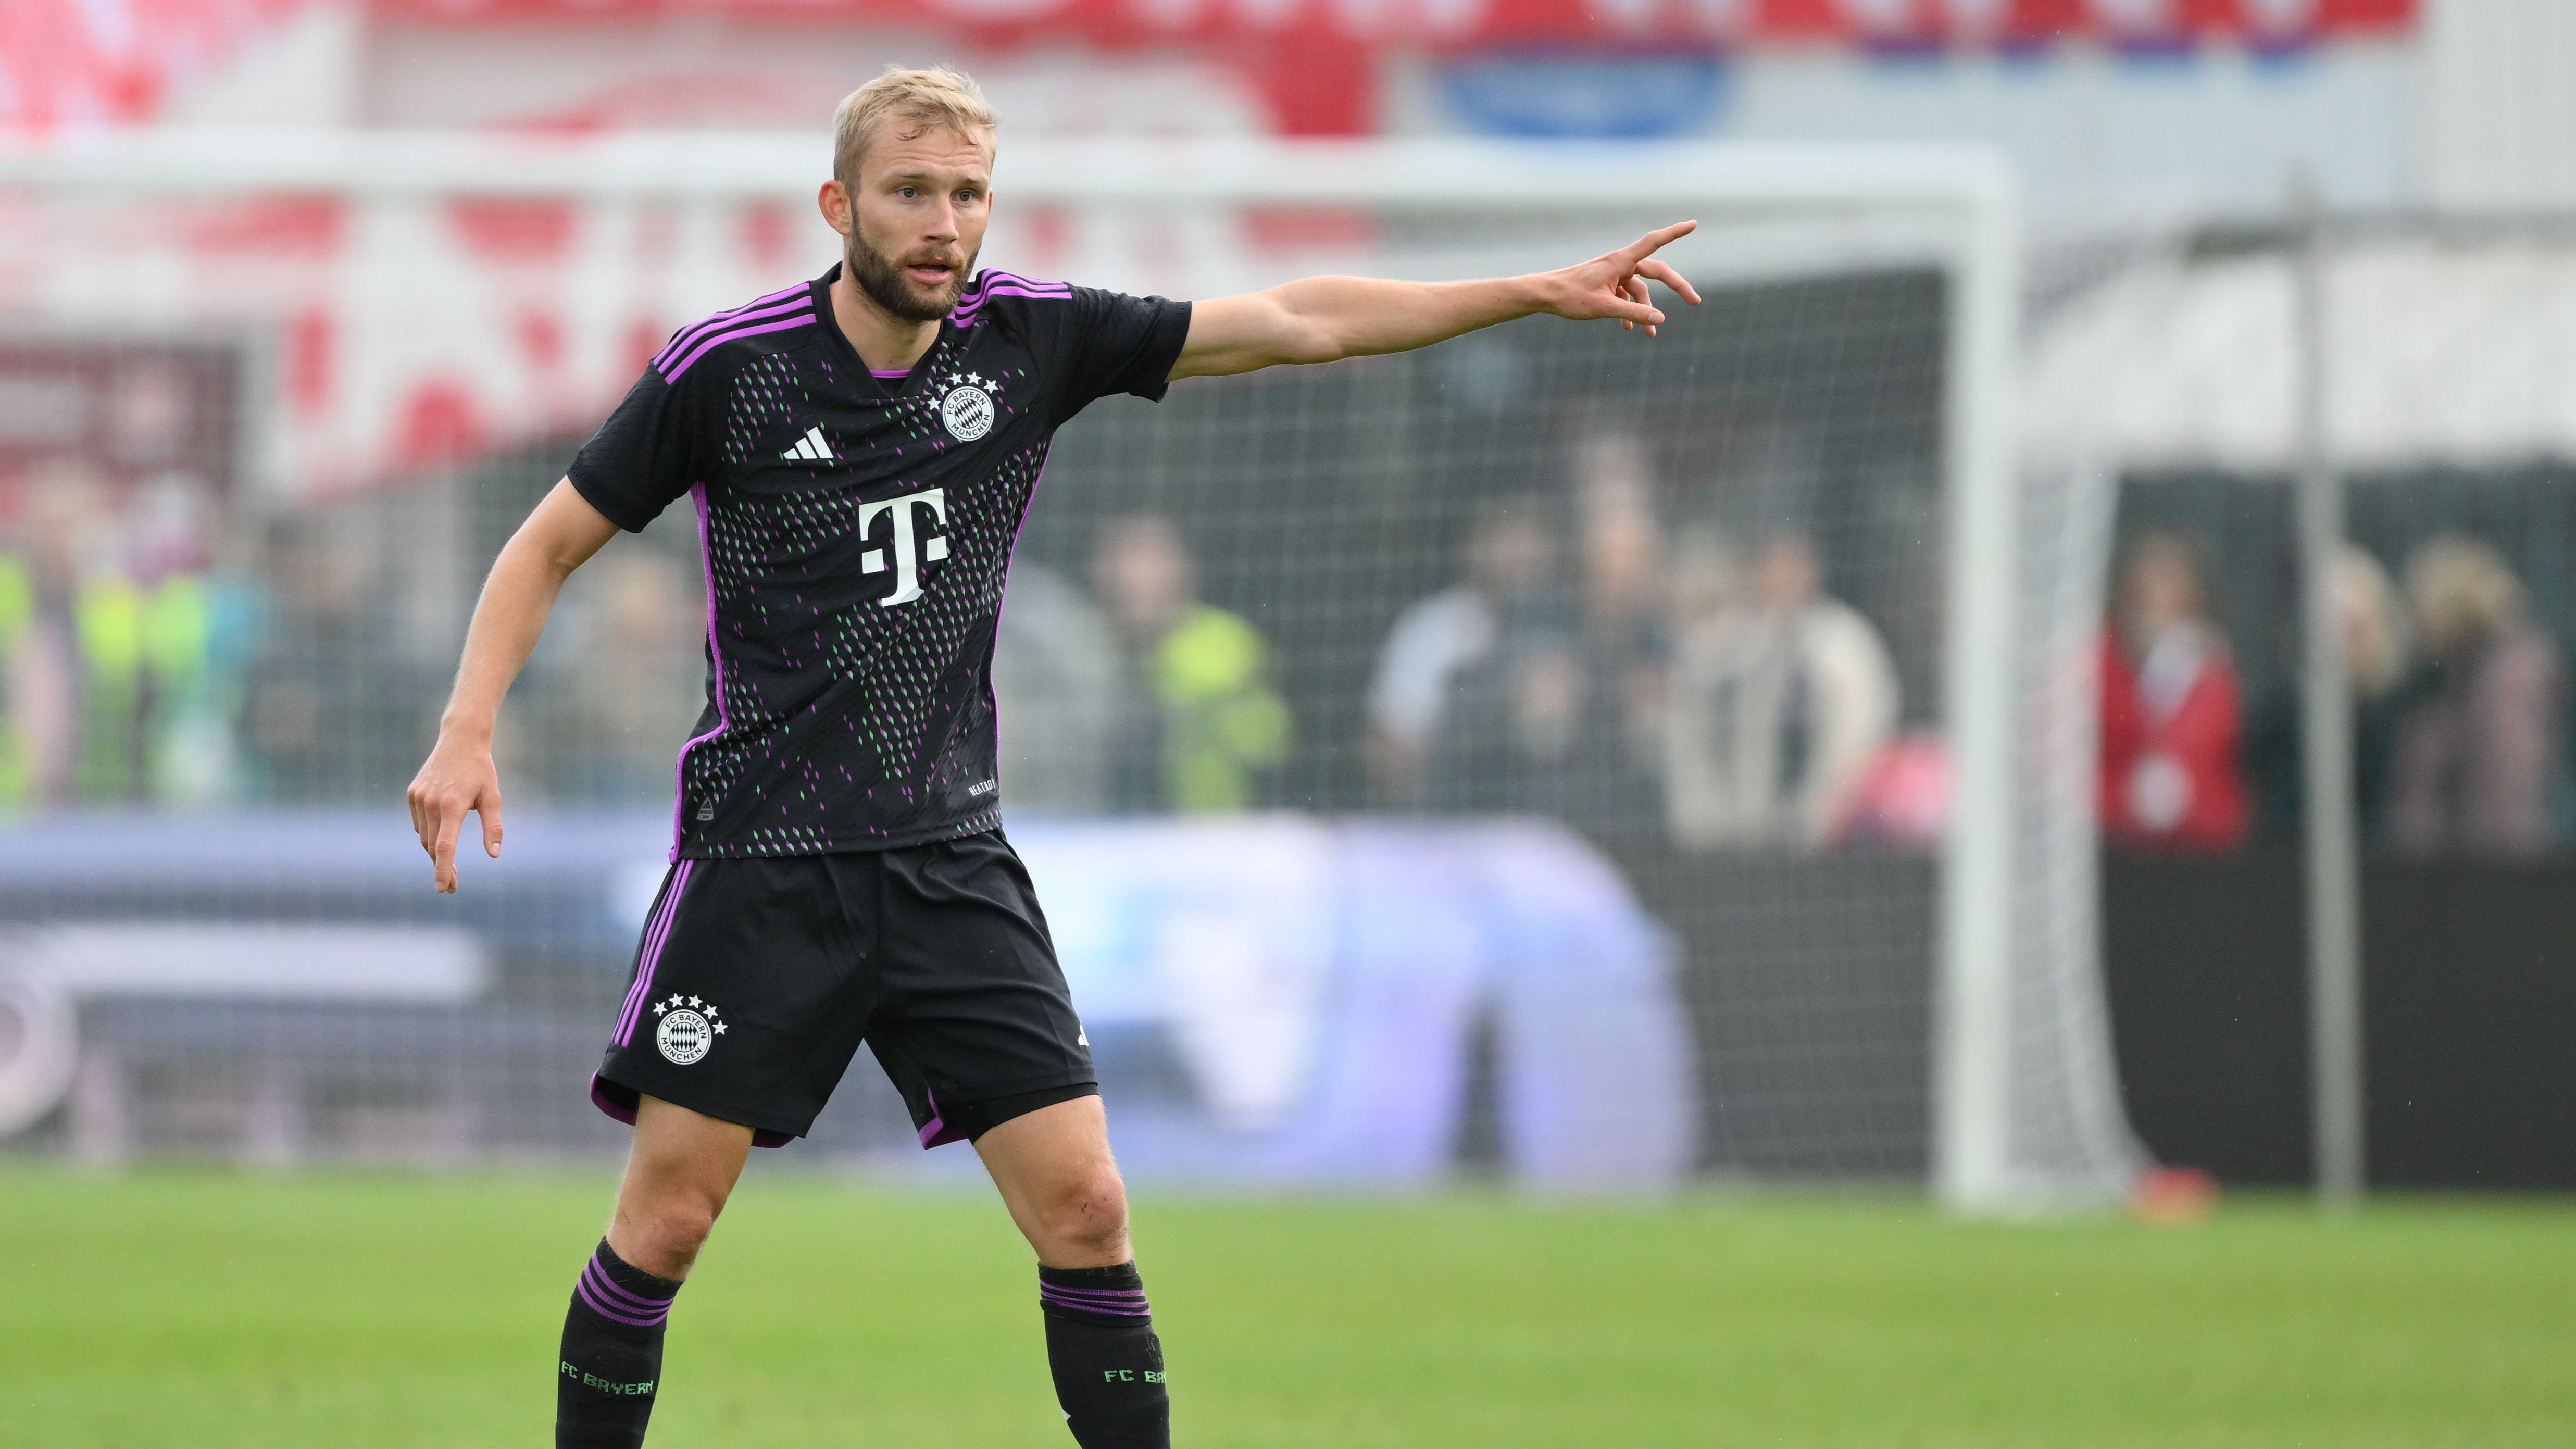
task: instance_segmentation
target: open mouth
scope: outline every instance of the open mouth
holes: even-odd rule
[[[914,262],[906,266],[904,273],[916,282],[928,287],[941,287],[949,283],[955,275],[955,268],[946,262]]]

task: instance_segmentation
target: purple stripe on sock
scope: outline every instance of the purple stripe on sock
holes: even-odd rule
[[[618,1285],[595,1256],[585,1267],[584,1276],[596,1294],[612,1304],[633,1312],[652,1314],[667,1314],[672,1302],[671,1298],[648,1298]]]
[[[577,1280],[576,1291],[588,1307],[603,1317],[635,1328],[650,1328],[658,1326],[665,1321],[667,1314],[656,1314],[649,1317],[640,1317],[617,1309],[601,1301],[591,1290],[587,1280]]]
[[[657,1295],[626,1287],[618,1282],[606,1263],[595,1253],[585,1267],[585,1271],[593,1276],[596,1284],[614,1297],[623,1300],[640,1309],[668,1308],[676,1293]]]
[[[650,1326],[666,1319],[671,1305],[667,1302],[658,1303],[640,1302],[616,1295],[603,1273],[586,1273],[577,1283],[577,1288],[585,1294],[585,1300],[600,1311],[623,1316],[621,1321],[635,1322],[640,1326]]]
[[[808,305],[795,315],[781,320],[745,326],[724,331],[706,338],[682,359],[665,371],[666,382],[675,384],[710,350],[726,342],[794,328],[815,325],[817,317]]]
[[[1041,1289],[1042,1305],[1071,1309],[1081,1312],[1126,1317],[1150,1317],[1150,1311],[1145,1308],[1126,1308],[1086,1302],[1064,1298],[1055,1294],[1050,1289]]]
[[[714,314],[680,330],[653,359],[653,365],[660,367],[671,357],[707,330],[750,314],[756,309],[782,302],[807,293],[807,284],[801,284],[756,299],[739,307]]]
[[[1143,1299],[1146,1295],[1143,1289],[1097,1289],[1069,1287],[1045,1282],[1042,1286],[1043,1291],[1062,1294],[1124,1299]]]

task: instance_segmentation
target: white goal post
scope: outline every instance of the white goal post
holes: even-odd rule
[[[2022,281],[2021,228],[2011,176],[1984,150],[1910,145],[1503,145],[1458,141],[1065,141],[1008,139],[996,188],[1010,205],[1389,208],[1420,218],[1644,211],[1787,231],[1789,252],[1748,266],[1795,272],[1795,229],[1896,227],[1931,252],[1945,276],[1940,462],[1947,537],[1939,712],[1951,770],[1950,822],[1938,876],[1929,1163],[1939,1199],[1968,1212],[2101,1199],[2121,1191],[2137,1157],[2119,1113],[2092,939],[2055,942],[2056,960],[2033,967],[2023,894],[2038,880],[2083,877],[2077,920],[2091,922],[2089,817],[2045,847],[2023,828],[2026,732],[2050,662],[2031,660],[2021,563],[2028,551],[2014,407]],[[249,133],[122,132],[0,143],[0,193],[148,197],[315,193],[376,200],[460,196],[601,201],[722,200],[810,205],[825,149],[819,136],[742,133],[628,134],[601,137],[285,131]],[[2034,968],[2091,995],[2083,1009],[2033,1012],[2018,993]],[[2075,1120],[2081,1150],[2023,1141],[2031,1116]],[[2083,839],[2082,870],[2037,853]],[[2029,1032],[2056,1034],[2034,1049]]]

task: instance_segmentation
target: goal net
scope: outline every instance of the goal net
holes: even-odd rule
[[[1009,827],[1044,895],[1132,1167],[1226,1181],[1393,1183],[1483,1172],[1564,1191],[1670,1186],[1696,1179],[1934,1179],[1962,1206],[2007,1207],[2114,1195],[2140,1163],[2120,1114],[2094,941],[2090,666],[2110,505],[2080,474],[2017,469],[2010,408],[2017,279],[2009,190],[1972,154],[1845,149],[1578,153],[1362,145],[1006,147],[984,265],[1139,292],[1215,296],[1328,270],[1440,279],[1565,265],[1686,215],[1702,228],[1666,253],[1708,296],[1654,337],[1533,318],[1413,354],[1181,384],[1165,402],[1103,401],[1062,431],[1020,544],[994,660]],[[500,723],[509,851],[437,899],[400,810],[490,557],[670,329],[828,265],[833,240],[809,211],[821,150],[803,138],[632,137],[590,142],[391,136],[108,140],[0,156],[0,788],[12,817],[0,840],[0,1131],[25,1150],[326,1160],[471,1159],[616,1149],[584,1093],[668,845],[670,757],[696,714],[704,668],[698,542],[675,512],[576,575]],[[900,1107],[863,1059],[801,1153],[920,1171]]]

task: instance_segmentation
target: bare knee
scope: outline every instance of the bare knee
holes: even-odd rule
[[[1055,1267],[1093,1267],[1123,1263],[1129,1260],[1127,1204],[1123,1183],[1113,1165],[1105,1162],[1073,1172],[1047,1187],[1036,1202],[1031,1237],[1042,1262]]]
[[[647,1172],[632,1174],[620,1194],[609,1236],[612,1248],[627,1262],[652,1274],[676,1280],[684,1278],[710,1235],[729,1195],[729,1183],[695,1178],[687,1173]]]
[[[640,1102],[638,1126],[608,1237],[611,1247],[625,1261],[652,1274],[676,1280],[685,1277],[721,1213],[750,1146],[751,1129],[715,1120],[648,1096]]]

